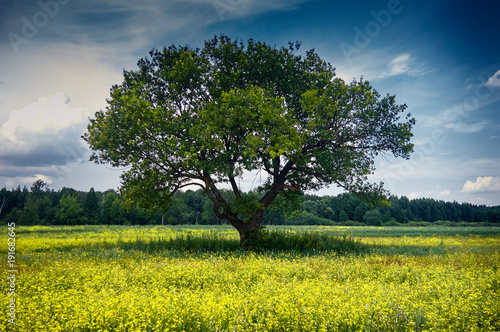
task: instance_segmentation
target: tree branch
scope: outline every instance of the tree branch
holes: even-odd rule
[[[234,193],[235,193],[235,196],[241,198],[241,194],[236,182],[234,178],[234,165],[231,161],[230,168],[230,173],[228,176],[228,177]]]
[[[291,189],[295,191],[299,191],[299,189],[295,187],[287,185],[283,185],[283,188]]]
[[[260,199],[259,203],[263,204],[266,209],[275,199],[280,192],[281,192],[285,185],[284,184],[286,177],[288,173],[292,168],[295,162],[290,159],[285,165],[281,171],[274,179],[273,184],[270,190]]]
[[[237,228],[243,223],[236,214],[232,212],[230,207],[226,200],[222,196],[220,192],[211,178],[209,174],[205,173],[204,176],[204,180],[206,184],[207,188],[206,188],[205,192],[210,199],[211,199],[214,204],[214,211],[219,218],[224,219],[228,219],[233,226]],[[221,206],[224,212],[222,215],[219,210],[218,210]]]
[[[6,196],[4,196],[3,199],[2,205],[0,207],[0,216],[2,211],[2,210],[6,201]]]

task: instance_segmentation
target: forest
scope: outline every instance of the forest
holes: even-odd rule
[[[87,192],[66,188],[57,191],[50,189],[46,183],[41,180],[36,180],[29,189],[25,186],[9,190],[5,188],[0,190],[0,219],[2,224],[13,222],[19,225],[82,225],[86,224],[125,225],[180,225],[187,224],[214,225],[227,223],[214,215],[212,202],[200,191],[180,191],[175,194],[167,210],[146,211],[125,200],[119,192],[112,190],[102,192],[96,191],[92,188]],[[446,226],[475,225],[500,226],[500,206],[491,207],[466,203],[446,202],[428,198],[410,199],[404,196],[390,196],[386,205],[378,207],[370,206],[349,193],[345,193],[335,196],[319,196],[306,194],[302,196],[301,210],[288,216],[282,208],[267,211],[264,220],[264,225],[332,225],[355,226],[396,226],[405,224],[415,226],[437,225]]]

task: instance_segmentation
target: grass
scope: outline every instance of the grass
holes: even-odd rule
[[[244,251],[239,248],[237,232],[228,226],[149,227],[99,226],[48,227],[37,226],[16,228],[16,262],[18,267],[16,297],[16,331],[407,331],[491,331],[500,330],[500,232],[497,228],[409,227],[341,227],[321,226],[269,227],[263,240],[266,248],[259,251]],[[0,330],[13,330],[3,314],[0,318]],[[7,282],[0,284],[0,294],[8,294]],[[0,296],[0,305],[6,309],[8,296]],[[7,246],[0,251],[5,258]],[[6,281],[6,267],[1,278]]]

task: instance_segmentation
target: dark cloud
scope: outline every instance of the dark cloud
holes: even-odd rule
[[[0,155],[0,163],[5,166],[28,167],[45,167],[53,165],[65,165],[85,159],[90,152],[84,148],[77,142],[71,142],[74,144],[58,145],[52,145],[44,144],[35,146],[31,151],[15,154],[17,153],[12,152]]]

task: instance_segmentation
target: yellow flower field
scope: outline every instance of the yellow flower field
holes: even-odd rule
[[[0,316],[0,331],[15,331],[500,331],[500,229],[463,228],[459,229],[441,228],[422,229],[357,227],[273,228],[291,232],[315,231],[346,237],[362,246],[357,251],[340,253],[334,250],[292,250],[249,252],[238,249],[237,234],[229,227],[147,227],[78,226],[74,227],[20,227],[16,229],[17,270],[15,330],[5,314]],[[0,302],[5,313],[9,302],[7,265],[3,270]],[[5,244],[0,251],[5,258],[8,249]]]

